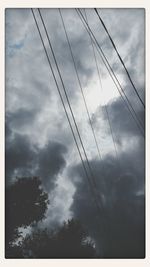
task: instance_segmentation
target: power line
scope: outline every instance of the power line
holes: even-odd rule
[[[137,123],[142,130],[143,130],[142,124],[141,123],[135,111],[130,102],[123,89],[121,84],[120,83],[113,70],[108,61],[108,60],[105,55],[103,51],[96,38],[91,29],[87,23],[82,13],[79,9],[76,9],[76,11],[80,19],[88,33],[90,36],[90,32],[92,35],[93,43],[94,43],[96,48],[102,59],[102,60],[106,67],[112,79],[115,84],[118,91],[120,95],[124,101],[126,105],[132,116],[134,112],[135,119]],[[120,90],[121,88],[121,92]],[[125,99],[123,98],[125,97]],[[127,100],[127,104],[126,102]],[[131,107],[131,111],[130,109]],[[124,94],[124,97],[123,96]]]
[[[97,8],[94,8],[95,11],[99,19],[107,34],[117,54],[119,58],[119,59],[123,66],[129,79],[132,86],[139,100],[143,106],[145,110],[145,105],[138,92],[132,80],[128,70],[118,50],[107,28],[98,11]]]
[[[70,128],[75,142],[82,164],[83,168],[85,172],[86,177],[90,186],[90,188],[91,192],[94,197],[94,201],[96,206],[98,210],[100,209],[99,206],[97,202],[97,198],[95,196],[95,191],[94,193],[93,187],[86,168],[85,166],[84,159],[83,161],[82,155],[79,148],[78,142],[77,142],[75,134],[72,126],[71,123],[70,119],[67,112],[63,98],[61,94],[57,80],[51,64],[46,48],[44,43],[40,29],[34,13],[32,7],[31,10],[36,26],[38,30],[39,35],[44,49],[48,62],[50,68],[55,82],[56,86],[57,89],[63,106],[67,119],[69,123]]]
[[[107,104],[104,103],[104,107],[106,114],[108,123],[110,130],[110,134],[111,134],[114,147],[114,149],[116,154],[116,158],[119,159],[116,145],[114,136],[113,131],[111,124],[111,123],[108,110],[107,108]],[[98,66],[97,58],[96,57],[95,50],[92,37],[90,33],[89,34],[90,38],[93,52],[95,63],[98,75],[99,82],[101,90],[102,92],[103,90],[102,85],[101,76]],[[85,8],[84,10],[85,16],[87,23],[88,25],[88,19]]]
[[[76,74],[78,81],[80,89],[84,103],[87,114],[89,120],[90,126],[92,131],[96,146],[100,160],[102,160],[101,152],[100,151],[97,140],[96,136],[92,122],[88,108],[86,101],[86,100],[83,90],[79,76],[75,61],[75,60],[72,49],[68,34],[66,28],[64,20],[62,14],[61,10],[59,8],[59,12],[62,22],[65,33],[69,48],[73,63]]]
[[[102,60],[106,67],[111,77],[114,82],[119,93],[122,98],[127,106],[128,109],[132,115],[132,117],[134,112],[135,119],[139,125],[139,128],[140,126],[143,132],[143,127],[140,120],[137,115],[129,100],[124,91],[121,84],[118,79],[109,63],[109,62],[103,51],[91,29],[87,23],[80,9],[76,9],[76,13],[77,12],[79,17],[88,33],[89,35],[91,32],[92,36],[93,42],[94,43],[96,48],[102,59]],[[121,88],[121,92],[120,90]],[[125,99],[123,98],[125,97]],[[127,104],[126,102],[127,100]],[[124,94],[124,97],[123,96]],[[143,133],[142,134],[143,136]]]
[[[67,101],[71,114],[76,130],[82,147],[85,156],[86,162],[87,163],[90,173],[90,175],[92,179],[92,184],[90,185],[93,185],[95,189],[95,192],[97,192],[97,186],[94,175],[93,176],[93,171],[91,167],[86,153],[85,148],[83,144],[81,136],[77,125],[73,111],[69,100],[65,86],[63,80],[58,64],[56,59],[55,55],[50,39],[49,35],[47,31],[46,26],[41,13],[40,9],[38,9],[39,14],[45,31],[48,41],[50,47],[55,63],[57,69],[62,85],[65,95]],[[102,208],[103,210],[102,199],[101,201],[101,197],[99,194],[101,204],[100,205],[100,212]],[[97,193],[96,196],[97,197],[98,197]],[[97,206],[99,207],[98,203]]]
[[[95,186],[97,192],[97,185],[94,177],[93,172],[88,159],[84,145],[78,128],[73,111],[69,100],[68,96],[62,76],[57,62],[53,48],[51,42],[49,35],[47,31],[46,26],[41,13],[40,9],[38,9],[42,23],[43,23],[44,29],[45,30],[49,45],[54,59],[59,76],[61,81],[62,85],[67,101],[71,114],[72,118],[74,122],[77,133],[83,150],[86,160],[88,166],[90,171],[93,183],[94,187]]]
[[[88,108],[86,101],[86,100],[83,89],[81,83],[77,68],[74,55],[72,49],[71,45],[67,31],[64,20],[61,10],[59,8],[59,13],[61,18],[64,30],[68,44],[69,48],[73,63],[76,74],[78,81],[80,89],[86,110],[89,121],[93,135],[95,142],[99,157],[100,158],[103,170],[104,171],[105,171],[104,169],[104,165],[103,165],[101,153],[99,148],[96,136],[92,122]]]
[[[58,73],[61,81],[62,85],[67,101],[72,117],[77,131],[81,145],[83,149],[85,156],[87,160],[87,163],[88,161],[87,155],[82,141],[82,140],[77,124],[75,118],[70,102],[68,96],[65,86],[60,70],[58,66],[58,65],[55,55],[51,42],[49,35],[47,31],[46,26],[41,13],[40,9],[38,9],[41,19],[42,23],[43,23],[44,29],[45,30],[49,45],[54,59]],[[89,167],[89,169],[91,169],[89,163],[88,162]]]
[[[124,91],[119,81],[109,63],[103,51],[96,38],[86,21],[81,11],[77,9],[76,10],[76,11],[80,19],[88,33],[90,32],[92,35],[93,42],[98,52],[101,57],[103,62],[109,73],[114,83],[115,84],[118,91],[125,104],[127,108],[137,125],[143,137],[144,137],[144,135],[143,128],[139,119],[138,118],[136,113],[128,99],[124,92]],[[121,92],[120,90],[121,88]],[[123,98],[125,97],[125,99]],[[124,97],[123,96],[124,94]]]

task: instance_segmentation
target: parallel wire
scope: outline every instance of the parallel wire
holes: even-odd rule
[[[98,52],[102,59],[102,60],[106,67],[114,83],[115,84],[118,91],[125,104],[132,116],[136,121],[136,122],[141,129],[142,131],[142,136],[143,134],[143,127],[141,122],[136,113],[136,112],[132,106],[122,87],[122,86],[114,72],[109,62],[102,49],[95,36],[93,32],[87,23],[80,9],[76,9],[76,11],[79,17],[83,24],[89,35],[91,34],[93,41]],[[120,90],[121,88],[121,92]],[[124,98],[123,96],[124,94]],[[126,102],[127,100],[127,104]]]
[[[99,157],[101,162],[103,173],[105,173],[104,165],[102,160],[102,156],[99,148],[96,136],[92,122],[90,114],[88,108],[86,101],[86,100],[83,89],[81,83],[77,68],[75,61],[74,55],[72,49],[71,45],[67,31],[63,17],[61,10],[59,8],[59,12],[63,26],[65,33],[69,48],[73,63],[76,74],[78,81],[80,89],[86,110],[89,121],[93,135],[95,142]],[[105,184],[102,185],[105,187]]]
[[[95,36],[93,32],[87,23],[80,9],[76,9],[76,11],[80,19],[83,24],[89,35],[91,34],[93,41],[98,52],[101,57],[102,60],[110,75],[114,83],[115,84],[118,91],[123,100],[131,114],[133,116],[134,113],[135,119],[136,121],[139,126],[143,131],[143,127],[140,120],[137,115],[135,110],[134,109],[131,104],[122,87],[122,86],[114,72],[107,58],[102,49]],[[125,97],[125,99],[123,98]],[[126,102],[127,100],[127,104]],[[124,94],[124,97],[123,96]]]
[[[87,23],[81,11],[77,9],[76,10],[76,11],[80,19],[88,33],[88,34],[91,33],[92,35],[93,42],[98,52],[101,57],[103,62],[109,73],[113,81],[116,86],[117,89],[127,108],[137,125],[144,139],[144,132],[143,127],[136,113],[128,99],[124,92],[124,91],[119,81],[109,63],[103,51],[96,38],[91,29]],[[125,97],[125,99],[123,98]],[[124,97],[123,96],[124,94]]]
[[[89,160],[86,153],[85,147],[84,147],[82,139],[77,125],[73,111],[69,100],[65,86],[63,80],[58,64],[56,59],[55,55],[50,39],[49,35],[47,31],[46,26],[41,13],[40,9],[38,9],[39,14],[47,37],[49,45],[51,49],[52,54],[54,59],[57,70],[60,78],[65,95],[67,101],[71,114],[76,130],[84,153],[87,165],[89,169],[91,180],[92,185],[91,183],[90,185],[94,187],[96,194],[95,196],[97,200],[96,202],[100,212],[103,210],[104,213],[102,199],[100,194],[98,194],[98,190],[97,185],[93,171],[90,165]],[[99,199],[100,201],[100,207],[99,204]]]
[[[97,209],[99,210],[97,211],[101,211],[101,210],[98,204],[97,199],[95,195],[95,190],[94,192],[93,185],[92,186],[91,181],[86,168],[85,165],[84,161],[82,157],[82,155],[80,151],[78,143],[76,139],[76,138],[71,122],[68,114],[65,105],[63,98],[61,94],[57,80],[53,69],[47,52],[46,47],[44,43],[42,35],[36,18],[34,12],[32,8],[31,7],[31,11],[37,28],[42,44],[48,61],[48,63],[50,67],[55,83],[61,100],[66,116],[69,123],[70,128],[76,145],[78,151],[82,164],[88,183],[90,186],[91,193],[94,197],[94,201]]]
[[[103,103],[105,104],[103,105],[105,110],[108,122],[108,123],[110,130],[110,135],[111,133],[113,143],[116,156],[117,160],[118,158],[119,160],[118,153],[116,145],[114,136],[112,127],[110,119],[109,114],[107,107],[107,104]],[[101,76],[99,69],[97,60],[94,46],[92,37],[90,33],[89,34],[90,38],[93,52],[95,63],[98,75],[99,82],[102,93],[103,91]],[[84,10],[85,16],[87,23],[88,25],[88,19],[85,8]]]
[[[117,54],[119,58],[119,59],[123,66],[129,79],[132,86],[139,100],[143,106],[145,110],[145,105],[138,92],[132,80],[128,70],[118,50],[107,28],[98,11],[97,8],[94,8],[95,11],[99,19],[107,34]]]
[[[90,125],[93,135],[95,142],[95,143],[98,153],[100,160],[102,160],[101,152],[100,151],[97,140],[94,128],[92,122],[90,114],[88,108],[86,101],[86,100],[83,90],[79,76],[77,68],[75,61],[75,60],[72,49],[68,34],[66,28],[64,20],[62,14],[61,10],[59,8],[59,11],[62,22],[65,33],[69,48],[73,63],[76,74],[78,81],[80,89],[84,103],[87,114],[89,121]]]

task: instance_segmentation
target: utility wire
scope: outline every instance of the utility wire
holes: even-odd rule
[[[93,33],[93,32],[87,23],[80,9],[76,9],[76,11],[80,19],[88,33],[90,36],[90,32],[92,37],[92,38],[96,48],[102,59],[102,60],[106,67],[111,77],[115,84],[120,95],[126,104],[126,102],[127,100],[127,105],[130,112],[131,113],[133,112],[138,125],[142,128],[143,131],[143,127],[135,111],[130,102],[123,89],[121,84],[120,83],[108,61],[107,58],[104,53],[95,36]],[[121,92],[120,90],[121,88]],[[125,99],[123,98],[125,97]],[[124,97],[123,96],[124,94]],[[126,99],[126,101],[125,100]]]
[[[68,45],[70,52],[74,67],[76,74],[80,89],[86,110],[90,124],[93,135],[97,149],[100,160],[102,161],[102,157],[101,154],[96,137],[96,135],[93,127],[92,122],[88,108],[86,101],[86,100],[83,89],[81,83],[79,75],[76,64],[74,55],[72,49],[69,37],[67,31],[63,16],[62,11],[61,13],[61,9],[57,9],[59,10],[59,12],[63,26],[64,30]],[[103,172],[105,171],[104,168],[103,162],[100,164],[102,164],[102,168]],[[103,210],[105,217],[106,219],[106,215],[107,216],[105,211]],[[105,186],[106,187],[104,183],[103,184],[105,190]],[[103,228],[105,228],[104,226],[103,224]],[[106,231],[106,230],[107,229],[103,230]],[[102,218],[101,219],[102,221]]]
[[[96,38],[91,29],[87,23],[81,11],[77,9],[76,10],[76,11],[80,19],[88,33],[88,34],[91,33],[92,38],[96,48],[98,52],[102,59],[102,60],[106,67],[114,83],[115,84],[118,91],[125,104],[127,108],[137,125],[143,137],[144,137],[144,133],[143,126],[142,126],[140,121],[138,118],[136,113],[128,99],[124,92],[124,91],[112,68],[111,67],[105,55]],[[125,97],[125,99],[123,98]],[[126,101],[124,100],[126,99]],[[124,94],[124,97],[123,96]]]
[[[95,11],[99,19],[107,34],[117,54],[119,58],[119,59],[123,66],[129,79],[132,86],[139,100],[143,106],[145,110],[145,105],[138,92],[132,80],[128,70],[118,50],[107,28],[98,11],[97,8],[94,8]]]
[[[92,168],[91,167],[86,153],[85,148],[83,144],[81,136],[77,125],[73,111],[69,100],[65,86],[63,80],[60,70],[58,66],[58,64],[55,55],[50,39],[49,35],[47,31],[46,26],[41,13],[40,9],[38,9],[39,14],[46,34],[51,51],[53,56],[58,73],[60,78],[65,95],[67,101],[71,114],[76,130],[82,147],[83,151],[85,156],[86,162],[88,166],[92,180],[91,180],[96,192],[98,193],[97,188],[98,190],[97,186],[93,172]],[[100,202],[100,212],[103,208],[103,206],[101,196],[96,194],[96,198],[97,197],[99,196]],[[97,206],[99,207],[98,203]]]
[[[114,136],[113,131],[111,124],[111,123],[108,110],[107,108],[107,104],[104,103],[104,106],[103,104],[107,118],[108,123],[110,130],[110,135],[111,133],[113,143],[116,156],[117,160],[118,158],[119,160],[118,153],[116,145]],[[101,76],[98,66],[98,64],[97,60],[94,46],[92,37],[90,31],[89,34],[91,42],[93,53],[96,67],[98,75],[99,83],[102,93],[103,91]],[[85,8],[84,10],[85,16],[87,23],[88,25],[89,23],[88,24],[88,19]]]
[[[98,153],[100,160],[102,160],[101,152],[100,151],[97,140],[96,136],[92,122],[88,108],[86,101],[86,100],[83,90],[79,76],[77,68],[75,61],[75,60],[72,49],[68,34],[66,28],[62,13],[60,9],[59,8],[59,12],[63,26],[65,33],[67,41],[69,48],[73,63],[76,74],[80,89],[84,103],[88,118],[90,125],[93,135],[95,142],[95,143]]]
[[[111,77],[115,84],[120,95],[126,104],[126,100],[127,101],[127,105],[130,112],[131,114],[133,111],[132,117],[134,113],[135,119],[136,121],[139,126],[143,131],[143,127],[140,120],[137,115],[129,100],[124,91],[121,84],[118,79],[109,63],[109,62],[103,51],[91,29],[87,23],[80,9],[76,9],[76,13],[77,12],[79,17],[88,33],[89,34],[91,33],[92,38],[96,48],[102,59]],[[121,92],[120,90],[121,88]],[[123,98],[125,97],[125,99]],[[124,97],[123,96],[124,94]]]
[[[82,157],[82,155],[79,148],[78,142],[77,142],[75,134],[69,117],[65,105],[63,98],[61,94],[57,80],[51,64],[46,48],[44,43],[40,29],[36,18],[32,8],[31,7],[31,11],[37,28],[42,44],[47,58],[48,62],[50,68],[56,85],[61,101],[67,118],[75,143],[81,160],[83,168],[85,172],[86,177],[89,185],[90,185],[90,189],[92,194],[94,197],[94,201],[97,209],[101,211],[97,201],[97,199],[95,195],[95,191],[93,189],[93,184],[92,186],[91,181],[86,168],[85,165],[84,161]]]
[[[113,131],[111,124],[111,123],[108,110],[107,109],[107,104],[105,104],[105,99],[104,101],[104,105],[103,105],[105,110],[108,123],[108,125],[110,129],[110,134],[112,138],[113,146],[114,144],[114,149],[117,161],[117,167],[119,166],[120,169],[120,163],[118,153],[117,147],[116,145],[114,136]],[[103,95],[103,90],[101,76],[100,69],[99,71],[97,59],[94,46],[92,37],[91,36],[90,32],[89,31],[90,42],[91,40],[92,49],[94,57],[96,67],[98,76],[99,84],[99,86],[101,90],[101,91]],[[85,16],[87,23],[88,25],[88,19],[85,8],[84,10]],[[105,174],[105,167],[103,161],[102,163],[102,168]],[[107,189],[105,183],[103,184],[105,189],[106,191]],[[107,230],[108,232],[108,229]]]

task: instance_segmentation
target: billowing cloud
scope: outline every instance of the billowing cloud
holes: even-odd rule
[[[16,176],[20,177],[29,176],[27,177],[33,176],[37,176],[41,178],[43,184],[48,191],[53,188],[52,184],[54,185],[57,176],[60,172],[66,165],[65,155],[67,151],[66,147],[60,143],[53,141],[49,141],[43,148],[33,145],[28,137],[28,136],[12,132],[9,127],[9,124],[7,124],[6,131],[6,153],[5,157],[6,161],[6,178],[8,181],[15,180]],[[12,126],[12,120],[10,124]]]
[[[119,162],[112,157],[107,157],[101,162],[95,161],[89,162],[93,168],[93,171],[97,186],[95,191],[98,196],[98,202],[100,205],[100,210],[96,209],[94,198],[88,188],[88,184],[81,165],[79,165],[71,169],[70,175],[73,179],[76,186],[76,191],[74,195],[74,201],[72,205],[72,209],[74,216],[81,220],[87,227],[90,233],[96,242],[98,251],[102,257],[111,258],[111,257],[124,258],[144,257],[144,180],[144,172],[142,162],[137,168],[137,161],[140,161],[142,156],[139,150],[137,149],[135,154],[128,154],[126,153],[119,156]]]
[[[132,110],[131,109],[131,113],[124,102],[120,96],[119,98],[118,98],[114,100],[106,106],[98,107],[96,112],[92,114],[92,121],[95,127],[96,127],[99,131],[102,123],[102,121],[104,126],[103,129],[104,132],[110,135],[111,134],[109,122],[108,124],[108,116],[114,133],[115,139],[118,142],[122,142],[129,138],[130,135],[133,139],[138,139],[142,141],[144,132],[145,122],[145,116],[144,111],[143,109],[135,110],[136,114],[136,117]],[[121,112],[121,117],[120,115]]]
[[[64,167],[65,167],[66,163],[65,157],[67,150],[65,146],[59,143],[52,141],[51,141],[42,149],[38,151],[38,168],[37,172],[41,178],[42,176],[48,188],[50,177],[56,176],[57,178],[58,172],[59,174]]]
[[[16,135],[13,139],[11,143],[11,141],[7,142],[6,147],[6,153],[5,157],[6,163],[6,178],[10,180],[16,176],[22,175],[25,176],[30,176],[33,166],[35,159],[36,154],[35,153],[32,149],[31,144],[27,138],[25,137],[27,136],[22,136]]]

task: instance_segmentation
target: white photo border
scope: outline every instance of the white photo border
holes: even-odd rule
[[[137,267],[148,266],[150,262],[150,183],[149,179],[150,175],[148,160],[150,156],[150,127],[149,123],[150,103],[150,91],[149,87],[150,83],[150,77],[148,74],[150,70],[150,5],[150,1],[146,0],[79,0],[71,0],[73,1],[65,0],[46,0],[1,0],[0,4],[0,67],[1,73],[0,77],[1,81],[0,98],[0,159],[1,165],[0,172],[1,176],[0,183],[0,212],[1,216],[0,225],[0,266],[22,267],[24,266],[33,267],[35,263],[37,267],[44,265],[46,267],[50,265],[56,267],[60,265],[66,267],[82,266],[91,267],[105,266],[118,267],[123,267],[128,265]],[[146,97],[146,140],[145,144],[146,166],[145,165],[146,175],[146,255],[145,259],[81,259],[83,260],[75,259],[9,259],[5,259],[4,246],[5,231],[4,230],[5,223],[4,218],[4,213],[5,181],[5,118],[5,8],[29,8],[31,7],[55,8],[60,7],[64,8],[85,7],[90,8],[94,7],[109,8],[145,8],[145,16],[146,25],[145,34],[146,32],[145,41],[145,55],[146,73],[145,77]]]

